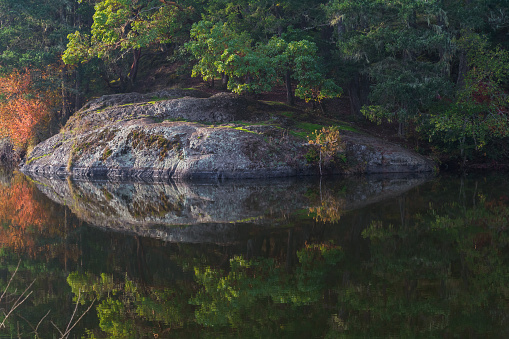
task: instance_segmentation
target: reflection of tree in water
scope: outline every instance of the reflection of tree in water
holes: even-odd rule
[[[344,189],[338,190],[333,187],[328,187],[322,188],[322,183],[320,180],[319,194],[309,195],[314,198],[314,206],[309,207],[309,213],[317,222],[330,223],[338,223],[345,208],[345,200],[343,196],[344,192]]]
[[[152,336],[157,335],[163,336],[171,330],[181,328],[192,314],[192,309],[186,300],[192,291],[192,285],[179,281],[174,282],[170,288],[143,285],[127,278],[122,281],[115,281],[111,275],[103,274],[99,276],[89,273],[81,273],[75,272],[70,274],[67,280],[75,296],[81,291],[85,301],[89,301],[98,298],[98,304],[96,310],[99,321],[99,328],[89,331],[99,337],[101,336],[101,331],[107,333],[109,338],[119,338]]]
[[[97,297],[100,303],[96,308],[100,329],[110,337],[122,338],[133,334],[138,337],[149,335],[164,336],[179,330],[180,335],[189,336],[206,333],[224,336],[236,336],[241,333],[248,337],[271,336],[295,333],[315,335],[317,323],[326,326],[327,318],[323,303],[324,291],[327,290],[326,279],[334,275],[333,267],[342,259],[343,254],[340,248],[331,244],[307,245],[298,253],[299,263],[293,272],[288,272],[285,265],[271,258],[247,260],[238,255],[229,261],[229,270],[199,266],[194,267],[195,281],[175,280],[163,287],[144,285],[129,279],[116,281],[109,275],[103,274],[99,276],[88,273],[73,273],[69,275],[68,282],[76,296],[79,290],[89,301]],[[105,335],[93,330],[94,335],[98,337]]]
[[[477,188],[471,192],[467,183],[460,187],[460,195],[454,192],[455,201],[441,193],[452,189],[437,182],[424,189],[419,196],[382,204],[380,209],[390,214],[391,226],[386,222],[373,222],[363,233],[363,240],[357,236],[370,220],[378,220],[381,212],[373,208],[346,213],[341,217],[342,227],[330,227],[336,213],[341,214],[342,188],[326,186],[308,192],[308,199],[315,207],[325,206],[322,219],[311,221],[307,209],[300,214],[286,218],[284,223],[269,229],[246,223],[244,232],[234,244],[171,244],[152,239],[102,231],[87,227],[75,229],[76,219],[66,214],[65,209],[40,198],[30,182],[14,175],[9,183],[3,185],[1,219],[3,224],[2,235],[21,229],[27,241],[16,247],[5,241],[0,257],[0,288],[4,288],[20,257],[33,261],[23,261],[12,287],[21,291],[37,276],[34,293],[19,312],[28,322],[19,317],[12,318],[14,324],[19,323],[23,334],[32,331],[28,323],[35,324],[51,309],[51,313],[41,325],[39,333],[56,333],[49,320],[64,328],[74,307],[69,293],[82,290],[80,312],[98,298],[90,312],[74,330],[79,335],[100,337],[168,337],[172,335],[180,337],[265,337],[306,336],[310,337],[431,336],[505,336],[503,325],[507,315],[509,295],[506,285],[509,278],[508,199],[496,199]],[[412,213],[418,200],[429,201],[425,194],[433,193],[443,199],[417,217]],[[15,199],[23,199],[28,210],[18,214],[15,209]],[[16,338],[17,330],[14,325],[9,333]],[[326,240],[334,238],[342,249]],[[9,218],[8,210],[13,208],[14,218]],[[69,271],[74,271],[65,283]],[[327,216],[329,223],[322,222]]]
[[[339,319],[344,326],[336,330],[362,336],[368,336],[383,333],[394,335],[402,333],[438,336],[462,333],[468,336],[497,336],[507,330],[502,328],[509,306],[509,292],[506,287],[509,276],[509,240],[505,221],[509,216],[509,207],[499,202],[487,202],[480,196],[476,205],[465,210],[462,204],[450,203],[441,210],[432,209],[418,219],[414,225],[398,227],[374,222],[362,234],[371,241],[371,258],[361,270],[352,270],[348,280],[340,288],[344,290],[339,299],[345,311]]]
[[[101,322],[101,329],[113,336],[132,331],[140,336],[156,333],[161,336],[171,333],[180,336],[204,336],[283,337],[292,335],[313,337],[428,336],[447,336],[457,334],[468,336],[498,336],[505,333],[503,326],[508,308],[509,293],[506,286],[509,276],[509,240],[506,222],[509,217],[509,209],[503,200],[487,200],[478,194],[475,207],[453,202],[441,205],[395,226],[374,221],[362,234],[370,243],[370,259],[360,261],[331,243],[299,245],[297,252],[298,262],[289,267],[283,255],[246,257],[211,247],[205,252],[197,246],[180,246],[180,253],[173,257],[183,269],[194,274],[194,278],[175,279],[163,285],[147,285],[127,279],[113,281],[98,276],[79,278],[94,287],[87,290],[103,296],[96,310]],[[266,255],[273,252],[265,250]]]
[[[47,199],[41,199],[40,194],[33,184],[22,174],[15,172],[8,184],[0,184],[0,224],[4,227],[0,227],[0,246],[4,249],[8,249],[34,257],[38,255],[44,255],[47,260],[54,258],[73,261],[78,260],[79,252],[77,246],[64,243],[52,243],[47,241],[48,239],[65,238],[67,233],[75,229],[75,224],[70,223],[67,218],[67,211],[52,204],[48,204]],[[61,212],[65,214],[61,219]]]
[[[235,257],[230,260],[230,268],[229,272],[208,268],[195,269],[196,279],[201,288],[190,301],[199,307],[195,313],[197,323],[209,327],[218,327],[233,328],[240,333],[246,334],[250,337],[266,337],[286,335],[293,333],[315,336],[319,322],[326,325],[327,317],[323,312],[325,308],[323,303],[324,293],[327,289],[326,279],[335,276],[334,267],[341,261],[343,254],[340,248],[331,244],[309,245],[298,252],[299,262],[293,272],[288,272],[285,265],[272,259],[245,260],[241,257]]]
[[[9,247],[17,251],[26,251],[33,255],[37,249],[35,245],[33,234],[41,232],[44,224],[48,217],[47,212],[41,204],[33,198],[35,188],[21,175],[19,174],[14,176],[8,185],[3,185],[0,189],[0,222],[3,226],[0,230],[0,243],[2,247]]]
[[[328,223],[337,223],[340,219],[345,206],[344,200],[335,196],[329,192],[324,194],[321,200],[321,205],[316,207],[310,207],[309,210],[310,215],[313,215],[314,219],[319,222]]]
[[[0,328],[0,335],[8,334],[13,337],[37,337],[36,333],[56,334],[57,330],[51,325],[50,320],[61,328],[66,328],[68,316],[72,311],[72,305],[59,299],[70,287],[60,278],[67,269],[75,269],[81,250],[75,236],[77,220],[69,214],[66,208],[53,203],[39,193],[34,184],[23,175],[17,172],[11,173],[0,180],[0,268],[0,292],[6,291],[5,297],[2,301],[2,309],[9,310],[20,296],[29,296],[7,319],[5,328]],[[20,261],[19,269],[15,268]]]

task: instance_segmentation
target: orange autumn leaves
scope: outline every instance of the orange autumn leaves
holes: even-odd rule
[[[9,186],[0,185],[0,247],[9,247],[16,251],[24,251],[28,249],[28,252],[33,255],[36,247],[33,233],[39,233],[42,229],[48,218],[48,214],[44,207],[33,198],[34,188],[22,175],[19,174],[14,177]]]
[[[43,128],[49,121],[51,114],[51,109],[55,104],[55,97],[48,89],[37,90],[34,85],[34,80],[44,80],[47,76],[39,72],[27,70],[22,72],[16,71],[0,77],[0,137],[5,138],[10,138],[14,145],[25,148],[36,134],[38,128]]]

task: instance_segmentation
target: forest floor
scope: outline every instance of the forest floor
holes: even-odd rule
[[[321,107],[313,107],[313,103],[307,103],[301,99],[296,99],[295,107],[300,110],[312,113],[310,117],[316,117],[316,120],[327,119],[339,120],[347,123],[357,130],[389,142],[397,144],[403,147],[423,154],[429,150],[427,143],[419,139],[415,133],[410,132],[403,136],[398,135],[398,123],[390,123],[386,122],[379,124],[373,123],[363,116],[358,116],[352,113],[349,96],[345,93],[340,98],[329,100],[324,100]],[[260,94],[252,98],[266,102],[278,102],[284,104],[286,103],[286,89],[282,86],[276,88],[270,92]],[[223,91],[216,86],[214,87],[196,78],[191,78],[186,81],[184,87],[194,88],[211,94],[215,94]],[[414,131],[413,126],[409,126],[408,131]]]

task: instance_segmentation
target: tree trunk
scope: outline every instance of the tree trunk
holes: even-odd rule
[[[400,137],[404,137],[406,133],[406,124],[404,120],[403,121],[399,121],[398,126],[398,136]]]
[[[81,86],[81,81],[80,74],[78,69],[77,68],[74,72],[75,78],[75,95],[74,110],[75,112],[79,110],[81,107],[81,96],[80,92]]]
[[[291,73],[292,73],[290,69],[287,69],[285,76],[285,82],[287,94],[287,104],[292,106],[295,105],[295,98],[294,93],[292,89],[291,80]]]
[[[351,109],[353,115],[358,117],[362,116],[361,111],[362,106],[368,104],[369,84],[369,79],[364,75],[356,74],[347,86]]]
[[[128,76],[130,83],[131,87],[133,85],[136,79],[137,73],[138,72],[139,60],[141,56],[141,48],[139,48],[133,50],[133,62],[131,66],[130,71]]]
[[[466,74],[468,71],[468,67],[466,51],[462,50],[461,50],[459,54],[459,58],[458,75],[456,84],[458,89],[463,89],[465,85],[465,80]]]
[[[64,66],[62,70],[61,86],[62,106],[61,116],[60,119],[62,124],[64,124],[68,117],[69,112],[68,105],[68,99],[66,87],[67,73],[67,66]]]
[[[448,57],[448,53],[451,53],[451,51],[444,47],[443,43],[439,48],[439,56],[441,61],[444,61],[443,65],[445,65],[442,70],[442,74],[445,78],[450,76],[450,66],[448,62],[446,62]],[[441,27],[441,28],[444,32],[448,30],[447,29],[446,20],[445,15],[447,15],[442,13],[437,16],[437,25]]]
[[[226,90],[227,88],[228,83],[229,79],[228,75],[224,73],[223,72],[222,77],[221,89]]]

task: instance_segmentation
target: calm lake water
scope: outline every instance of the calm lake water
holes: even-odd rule
[[[447,337],[494,338],[509,337],[509,175],[438,176],[374,176],[370,177],[217,182],[213,183],[157,183],[90,181],[75,181],[68,179],[29,178],[20,173],[4,172],[0,177],[0,288],[1,297],[0,337],[81,338],[229,338]]]

